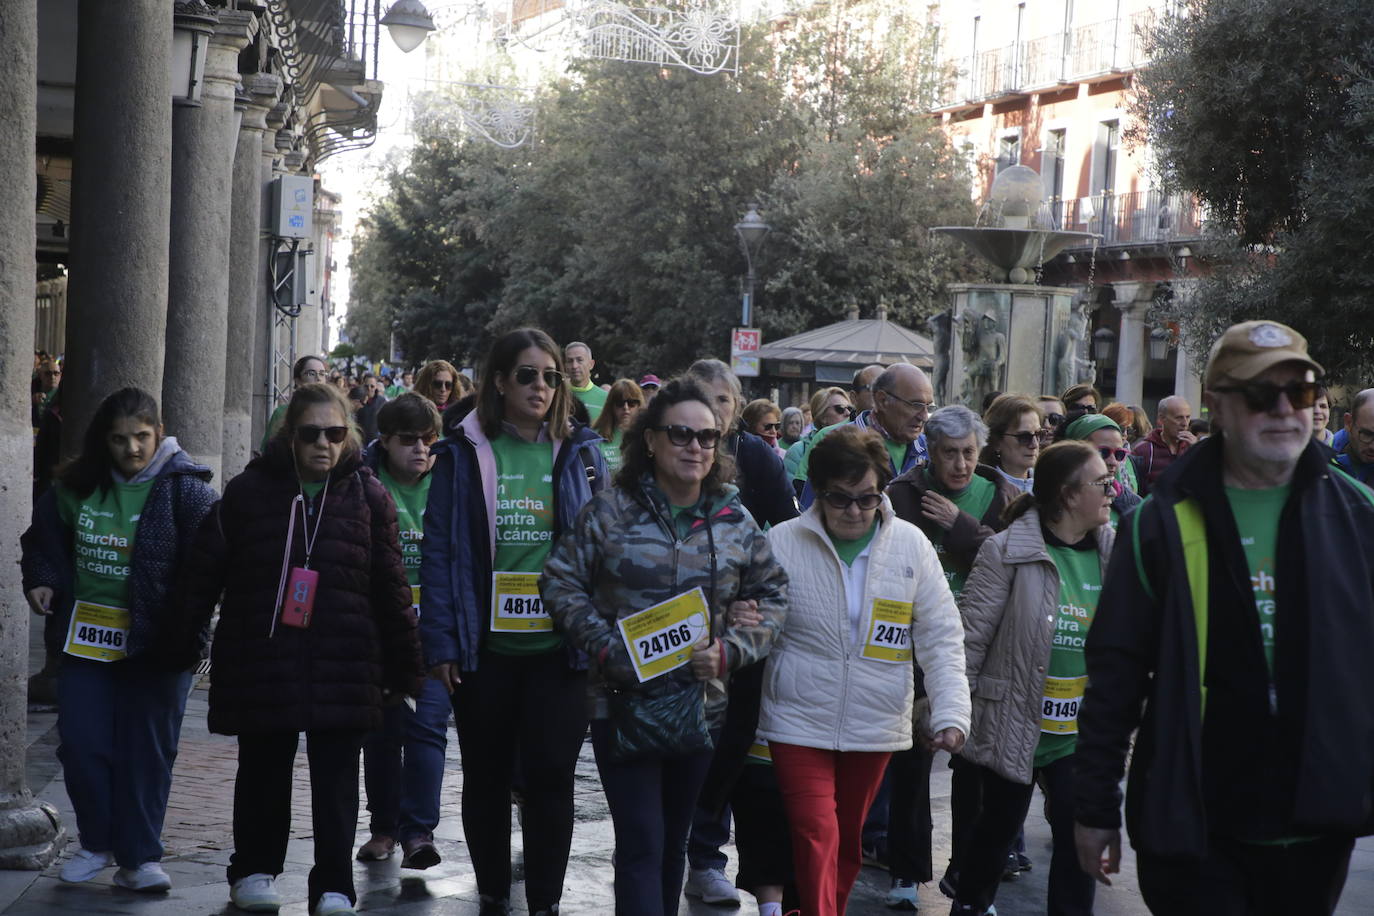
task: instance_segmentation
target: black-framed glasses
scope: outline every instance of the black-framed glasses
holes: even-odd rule
[[[455,382],[451,380],[435,380],[431,383],[435,389],[442,390],[452,390],[455,386]]]
[[[1065,417],[1063,414],[1055,413],[1048,413],[1045,418],[1047,424],[1051,427],[1057,427],[1064,421]]]
[[[1108,496],[1116,496],[1116,486],[1115,479],[1111,477],[1106,477],[1097,480],[1081,483],[1080,486],[1091,488],[1098,487],[1102,489],[1103,495]]]
[[[779,432],[783,425],[779,422],[775,422],[773,423],[767,423],[761,424],[761,428],[766,432]]]
[[[694,439],[704,449],[715,449],[719,442],[721,433],[718,429],[708,428],[699,430],[683,425],[672,424],[649,427],[652,431],[665,433],[669,441],[674,445],[680,447],[686,447]]]
[[[348,426],[334,426],[324,427],[312,425],[297,426],[295,432],[297,440],[302,444],[313,444],[317,442],[322,433],[330,444],[340,444],[347,438]]]
[[[1241,394],[1248,409],[1253,412],[1268,412],[1276,407],[1279,394],[1285,394],[1294,410],[1298,410],[1311,408],[1315,402],[1322,386],[1321,382],[1315,381],[1295,380],[1282,385],[1268,381],[1250,381],[1230,386],[1213,386],[1211,390],[1222,393],[1237,393]]]
[[[1098,452],[1104,461],[1109,460],[1114,458],[1118,463],[1126,461],[1130,451],[1124,448],[1119,448],[1115,449],[1098,446]]]
[[[1355,427],[1355,436],[1361,445],[1369,446],[1374,444],[1374,430],[1365,429],[1360,427]]]
[[[851,504],[856,505],[863,511],[870,511],[877,508],[882,503],[882,494],[878,493],[855,496],[837,491],[825,491],[819,494],[821,499],[832,508],[841,511],[846,511]]]
[[[402,447],[413,447],[418,441],[422,441],[424,445],[429,446],[433,444],[439,437],[432,433],[398,433],[394,435],[396,439]]]
[[[563,373],[555,369],[548,368],[540,370],[532,366],[522,365],[515,370],[512,376],[517,385],[530,386],[541,376],[546,386],[552,389],[559,388],[563,383],[565,377]]]
[[[1038,446],[1041,436],[1041,431],[1022,431],[1024,432],[1011,433],[1009,432],[1001,434],[1007,438],[1011,438],[1017,441],[1019,445],[1026,448],[1030,448],[1034,445]]]
[[[308,380],[322,381],[327,378],[327,370],[318,370],[308,369],[301,372],[301,377]]]
[[[909,400],[898,395],[891,391],[881,389],[877,389],[888,396],[895,399],[913,409],[916,413],[923,414],[929,414],[934,405],[933,404],[914,400]]]

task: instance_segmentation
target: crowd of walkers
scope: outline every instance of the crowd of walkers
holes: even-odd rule
[[[1083,384],[1056,394],[996,393],[981,408],[936,405],[930,379],[911,364],[862,368],[850,388],[821,388],[795,408],[746,398],[727,364],[706,358],[666,383],[653,374],[596,386],[591,346],[521,328],[494,342],[475,384],[442,359],[390,381],[367,374],[349,391],[317,356],[296,361],[294,392],[272,419],[260,454],[219,492],[162,426],[155,399],[131,387],[108,396],[90,421],[79,458],[57,467],[22,540],[26,597],[61,638],[59,751],[81,841],[59,876],[80,883],[115,865],[114,884],[140,892],[168,891],[160,835],[192,669],[209,653],[209,729],[238,741],[229,900],[242,912],[282,908],[294,760],[305,735],[315,852],[306,901],[312,916],[354,913],[353,859],[434,867],[449,714],[453,714],[462,761],[461,821],[484,916],[512,913],[514,806],[519,809],[525,901],[530,914],[558,914],[575,824],[574,770],[588,733],[615,831],[614,906],[620,916],[675,915],[683,893],[726,905],[751,892],[762,916],[840,916],[865,860],[890,870],[889,908],[933,907],[931,771],[937,759],[951,766],[950,859],[938,883],[955,916],[992,914],[1001,881],[1029,867],[1022,827],[1038,785],[1053,839],[1044,913],[1083,916],[1120,866],[1122,797],[1145,902],[1157,914],[1333,913],[1356,838],[1374,832],[1374,720],[1352,697],[1374,692],[1373,494],[1363,484],[1374,465],[1374,389],[1357,394],[1339,440],[1322,435],[1331,404],[1303,337],[1263,320],[1231,327],[1213,346],[1203,381],[1210,420],[1199,425],[1182,396],[1161,399],[1156,420]],[[370,837],[355,851],[361,762]],[[733,884],[724,874],[732,821],[739,863]]]

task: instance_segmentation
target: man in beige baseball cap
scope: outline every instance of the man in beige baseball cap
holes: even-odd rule
[[[1374,591],[1374,494],[1329,465],[1325,449],[1310,438],[1320,368],[1298,331],[1274,321],[1253,321],[1231,326],[1213,346],[1206,369],[1204,397],[1219,433],[1186,450],[1157,480],[1148,499],[1122,520],[1086,645],[1088,686],[1078,721],[1075,808],[1080,865],[1103,882],[1119,867],[1121,810],[1119,780],[1136,730],[1126,810],[1142,896],[1153,913],[1174,916],[1228,912],[1331,914],[1339,902],[1355,837],[1374,833],[1374,708],[1337,698],[1374,696],[1374,626],[1368,622]]]

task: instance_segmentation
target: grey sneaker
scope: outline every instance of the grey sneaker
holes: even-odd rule
[[[256,873],[236,880],[231,887],[230,900],[237,909],[247,912],[265,912],[276,913],[284,903],[282,897],[275,887],[274,877],[268,874]]]
[[[691,868],[684,888],[686,895],[700,898],[705,903],[719,905],[740,906],[740,897],[738,889],[727,879],[722,870],[713,868],[703,869]]]
[[[164,893],[171,889],[171,881],[159,862],[151,861],[142,864],[134,869],[120,868],[113,877],[113,883],[122,888],[144,893]]]
[[[891,887],[884,901],[885,906],[890,909],[916,911],[919,905],[918,896],[918,887],[915,881],[903,878],[892,878]]]

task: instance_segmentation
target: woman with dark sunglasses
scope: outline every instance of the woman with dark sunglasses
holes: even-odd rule
[[[457,402],[465,392],[461,386],[463,379],[455,367],[447,361],[441,359],[430,361],[423,366],[416,378],[414,391],[430,400],[442,412]]]
[[[529,913],[557,913],[573,830],[573,775],[586,729],[586,657],[559,632],[539,596],[538,580],[552,546],[608,477],[595,431],[570,421],[573,395],[562,368],[562,350],[540,329],[519,329],[497,339],[484,361],[474,409],[438,448],[425,518],[421,573],[421,635],[429,671],[451,694],[464,768],[462,818],[484,916],[510,913],[512,788],[518,784],[523,802],[524,872]]]
[[[742,418],[746,430],[763,439],[774,451],[781,460],[787,454],[778,444],[782,431],[782,412],[776,404],[764,397],[752,401],[744,407]]]
[[[999,476],[1015,487],[1020,493],[1029,492],[1033,483],[1032,471],[1041,448],[1049,444],[1042,435],[1046,417],[1040,406],[1026,395],[1006,394],[998,397],[990,405],[983,418],[988,428],[988,439],[980,455],[981,464],[998,470]]]
[[[621,465],[621,450],[623,446],[623,437],[644,405],[645,396],[640,387],[631,379],[625,378],[616,381],[609,390],[605,405],[591,427],[604,440],[598,444],[606,461],[608,472],[613,476]]]
[[[1104,414],[1087,414],[1074,421],[1065,429],[1065,439],[1086,441],[1097,449],[1115,483],[1116,492],[1112,502],[1110,525],[1115,529],[1123,517],[1143,501],[1130,484],[1135,483],[1134,461],[1126,445],[1122,429],[1114,420]]]
[[[339,390],[324,383],[298,387],[289,402],[282,427],[265,452],[228,484],[217,510],[200,529],[189,570],[183,648],[195,654],[196,635],[220,602],[220,616],[213,640],[208,725],[212,732],[238,736],[238,769],[234,787],[234,849],[228,868],[231,900],[239,910],[275,912],[284,900],[274,881],[285,869],[291,814],[293,765],[303,731],[309,760],[315,864],[309,875],[308,902],[312,916],[343,916],[354,913],[352,847],[357,824],[359,755],[366,735],[381,726],[387,697],[419,696],[422,676],[414,619],[398,535],[396,506],[381,482],[361,462],[361,441]]]
[[[732,461],[718,449],[723,439],[710,394],[692,380],[668,382],[641,413],[626,438],[624,462],[613,487],[597,495],[546,564],[541,592],[562,633],[593,660],[586,693],[596,760],[615,828],[615,895],[617,916],[668,916],[679,911],[688,834],[696,801],[712,761],[711,731],[724,720],[728,674],[764,659],[782,622],[787,581],[758,525],[744,508],[734,484]],[[749,625],[732,624],[741,612],[750,615]]]
[[[887,448],[878,433],[847,424],[820,439],[809,454],[809,480],[818,498],[800,517],[773,528],[769,538],[790,580],[788,618],[766,667],[758,734],[768,742],[789,821],[801,911],[809,916],[841,915],[861,865],[862,824],[892,754],[913,746],[914,658],[923,671],[931,707],[930,734],[918,736],[929,748],[958,752],[969,729],[969,700],[958,611],[934,547],[916,527],[896,517],[883,491],[892,472]]]
[[[1021,827],[1037,781],[1045,796],[1053,840],[1047,907],[1048,916],[1091,916],[1095,881],[1078,866],[1074,837],[1073,772],[1078,725],[1077,714],[1086,686],[1084,650],[1114,539],[1108,516],[1115,487],[1097,448],[1081,441],[1064,441],[1048,447],[1037,461],[1034,487],[1006,509],[1007,528],[984,542],[961,597],[968,679],[973,693],[973,728],[963,754],[981,784],[982,806],[959,856],[952,916],[985,916],[990,912],[1007,863],[1007,853]]]
[[[837,387],[827,387],[817,391],[810,397],[809,406],[813,422],[810,428],[806,429],[800,440],[789,447],[784,457],[784,468],[789,480],[794,480],[795,489],[800,494],[804,481],[795,480],[804,453],[820,430],[852,420],[856,412],[845,389]]]

